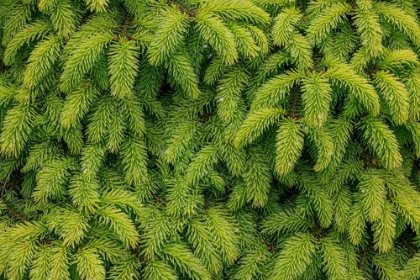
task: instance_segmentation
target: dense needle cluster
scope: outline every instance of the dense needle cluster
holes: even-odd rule
[[[419,1],[410,0],[0,0],[0,279],[172,280],[177,279],[209,280],[376,279],[420,279],[420,59]]]

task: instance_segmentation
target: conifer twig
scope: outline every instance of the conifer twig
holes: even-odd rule
[[[157,202],[161,204],[166,205],[167,202],[163,199],[160,197],[156,195],[154,195],[155,198]]]
[[[316,237],[319,242],[321,239],[321,233],[323,229],[322,227],[318,226],[316,226],[317,230],[315,234],[314,235],[315,239]]]
[[[1,199],[3,197],[5,188],[8,181],[8,178],[6,178],[2,187],[0,197]]]
[[[195,10],[192,11],[180,4],[172,0],[167,0],[167,4],[172,4],[174,5],[179,9],[187,14],[188,14],[189,17],[193,17],[195,16],[197,11]]]
[[[21,221],[25,226],[26,224],[26,220],[22,215],[18,213],[13,211],[9,206],[4,207],[8,210],[12,217],[14,217]]]
[[[367,251],[367,244],[364,249],[361,252],[359,251],[362,255],[362,258],[359,266],[359,270],[361,271],[363,270],[366,259]]]
[[[408,241],[404,238],[402,238],[403,243],[404,241],[404,246],[408,249],[414,254],[418,253],[417,252],[417,251],[414,247],[410,245]]]
[[[291,116],[294,119],[298,119],[295,115],[295,113],[297,105],[297,85],[294,85],[292,92],[293,90],[293,100]]]

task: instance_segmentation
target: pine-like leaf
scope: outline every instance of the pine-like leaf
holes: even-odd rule
[[[222,157],[226,164],[229,170],[234,176],[238,176],[244,172],[246,167],[246,154],[245,150],[241,148],[237,148],[232,144],[228,143],[230,144],[225,144],[222,148],[220,152],[220,156]]]
[[[231,24],[233,23],[229,24],[229,28],[234,36],[238,52],[242,57],[249,58],[257,57],[259,53],[260,49],[255,43],[253,38],[251,32],[244,27],[238,24]]]
[[[338,279],[346,277],[347,273],[347,269],[345,259],[345,252],[338,243],[334,242],[334,240],[330,238],[323,238],[321,243],[322,247],[323,263],[325,271],[329,278],[334,279]]]
[[[204,81],[207,85],[211,85],[215,83],[222,75],[225,72],[226,68],[225,61],[217,57],[212,59],[204,74]]]
[[[301,188],[304,192],[305,196],[309,198],[313,206],[315,211],[317,212],[320,226],[325,228],[329,227],[332,221],[333,217],[333,203],[329,195],[324,188],[317,184],[318,183],[312,179],[314,178],[305,178],[303,177],[301,181]]]
[[[3,122],[2,129],[0,136],[0,144],[1,153],[7,156],[13,156],[17,157],[21,153],[25,146],[28,140],[33,127],[33,119],[35,115],[35,111],[33,107],[24,104],[20,104],[15,106],[7,112],[7,114]]]
[[[125,98],[121,100],[120,106],[115,109],[120,115],[124,111],[124,115],[128,116],[128,120],[129,120],[128,124],[130,125],[130,130],[138,137],[143,136],[146,130],[144,117],[144,113],[141,107],[141,104],[136,96],[132,95],[128,96],[125,96]],[[117,136],[115,139],[118,140]]]
[[[400,67],[409,66],[413,66],[418,65],[419,61],[418,60],[418,56],[413,51],[409,50],[388,50],[384,52],[384,57],[379,65],[380,69],[388,70],[395,69]]]
[[[283,9],[281,13],[275,18],[275,23],[273,27],[272,36],[273,34],[274,43],[280,46],[284,46],[289,43],[289,41],[291,38],[293,30],[298,22],[302,20],[302,15],[297,8],[291,7],[293,8],[289,8]]]
[[[83,139],[83,135],[81,129],[81,125],[80,123],[77,127],[73,127],[63,131],[62,134],[63,139],[68,146],[69,150],[71,154],[77,154],[81,152],[83,144],[84,144]]]
[[[373,224],[374,235],[375,245],[375,249],[382,253],[385,253],[389,251],[394,247],[394,243],[396,223],[396,219],[394,210],[394,206],[390,202],[386,201],[384,204],[382,214],[380,218],[377,222]]]
[[[339,165],[343,159],[345,155],[347,143],[349,142],[351,134],[352,128],[352,124],[348,119],[344,118],[339,118],[341,119],[334,120],[331,125],[329,130],[334,144],[333,155],[332,153],[330,165],[333,168]]]
[[[73,92],[68,95],[62,111],[60,121],[64,128],[78,127],[76,126],[89,110],[91,106],[97,97],[100,93],[91,82],[87,81],[82,84]]]
[[[378,271],[379,276],[381,279],[392,280],[396,280],[401,279],[402,276],[403,278],[403,272],[397,269],[399,269],[399,268],[397,264],[393,262],[392,257],[392,255],[382,254],[380,255],[376,255],[376,256],[372,258],[377,271]]]
[[[126,174],[125,179],[128,184],[132,184],[136,185],[141,183],[147,180],[147,161],[146,163],[147,155],[144,140],[133,137],[128,137],[122,146],[120,154],[122,158],[123,168]]]
[[[50,18],[52,22],[54,28],[57,32],[57,35],[67,40],[76,29],[77,21],[77,9],[75,5],[71,1],[67,0],[61,0],[56,2],[56,6],[52,5],[50,12]],[[39,7],[41,4],[41,0],[38,5]],[[47,0],[43,2],[48,2]]]
[[[286,233],[290,233],[303,232],[307,230],[310,226],[309,221],[304,217],[295,213],[288,211],[284,211],[272,214],[265,219],[262,224],[262,233],[282,235]]]
[[[214,207],[207,210],[207,223],[213,234],[215,242],[218,246],[219,251],[220,250],[223,261],[228,264],[232,264],[239,256],[239,252],[238,241],[234,234],[236,230],[235,224],[233,219],[226,212],[226,211],[218,207],[216,208]]]
[[[209,144],[199,151],[189,166],[187,171],[187,175],[185,177],[186,184],[191,185],[196,185],[202,177],[203,177],[211,170],[213,166],[218,160],[218,156],[216,147],[212,144]]]
[[[65,158],[63,159],[57,160],[47,163],[46,166],[43,166],[41,171],[37,173],[37,185],[32,195],[35,201],[40,202],[46,202],[48,198],[62,199],[66,193],[66,185],[70,176],[70,171],[75,163],[74,159],[70,158]]]
[[[260,29],[255,26],[251,25],[247,24],[249,25],[245,25],[245,27],[251,34],[252,38],[253,38],[255,43],[259,49],[259,53],[264,54],[266,54],[269,50],[269,44],[268,39],[265,33]]]
[[[60,228],[59,233],[63,240],[63,245],[69,245],[73,247],[81,242],[90,226],[89,226],[88,222],[86,218],[83,214],[67,210],[62,213],[60,213],[62,217],[60,224]]]
[[[25,240],[18,242],[13,247],[13,254],[11,254],[10,262],[8,268],[7,275],[9,279],[23,279],[25,273],[29,265],[31,260],[34,256],[35,251],[36,249],[36,245],[34,240]]]
[[[111,89],[111,94],[123,99],[124,96],[132,94],[133,87],[138,70],[138,66],[137,59],[139,55],[137,45],[136,47],[135,41],[129,41],[123,38],[111,46],[109,52],[109,70]]]
[[[77,48],[74,49],[71,53],[69,59],[64,66],[64,70],[61,77],[61,84],[60,88],[65,92],[71,92],[73,88],[81,82],[85,74],[89,72],[100,57],[105,48],[109,43],[110,41],[114,39],[114,35],[110,32],[105,32],[101,33],[97,33],[88,38],[85,38],[85,40],[81,41]]]
[[[70,278],[69,267],[70,263],[69,256],[69,250],[67,246],[64,246],[60,245],[52,249],[52,253],[53,257],[51,263],[51,270],[49,275],[49,279],[58,279],[69,280]]]
[[[380,24],[379,17],[371,7],[365,7],[361,6],[357,11],[355,18],[355,24],[357,27],[358,34],[360,35],[362,44],[367,55],[371,57],[375,57],[383,52],[383,47],[382,43],[383,31]],[[366,2],[371,2],[370,0]]]
[[[145,209],[143,209],[143,208],[139,202],[137,197],[132,193],[124,190],[118,189],[112,189],[112,190],[102,193],[101,198],[101,202],[107,204],[112,204],[121,207],[128,207],[128,208],[133,210],[136,214],[140,216],[140,215],[144,214]]]
[[[149,52],[149,59],[152,65],[156,66],[162,64],[164,60],[172,56],[175,52],[180,46],[184,38],[184,34],[187,29],[188,18],[187,14],[181,12],[176,9],[168,9],[162,13],[161,24],[158,29],[150,45]]]
[[[332,101],[331,95],[332,91],[327,79],[316,74],[313,74],[308,78],[304,80],[302,99],[304,107],[305,121],[309,126],[318,127],[322,127],[327,120],[331,99]]]
[[[109,0],[85,0],[86,3],[89,8],[92,12],[105,12],[108,7],[109,3]]]
[[[131,257],[128,261],[122,262],[119,263],[113,266],[110,271],[110,279],[114,279],[135,280],[140,279],[139,266],[139,265],[136,259],[132,258]]]
[[[218,94],[216,98],[218,105],[218,113],[224,123],[235,126],[239,125],[242,121],[244,117],[243,110],[244,112],[245,103],[242,98],[241,93],[245,86],[249,78],[243,70],[239,69],[235,69],[222,77],[219,85],[217,90]]]
[[[69,193],[73,199],[73,203],[81,210],[88,213],[95,212],[98,207],[99,199],[99,195],[98,191],[99,187],[99,183],[93,179],[89,180],[82,175],[75,175],[71,178],[69,189]]]
[[[32,279],[47,280],[50,272],[51,266],[50,259],[51,261],[51,249],[48,245],[43,245],[39,250],[36,255],[33,262],[30,272],[30,276]]]
[[[200,36],[210,44],[215,50],[225,65],[231,65],[238,59],[238,54],[236,48],[235,40],[231,30],[226,27],[222,21],[211,13],[200,13],[197,17],[197,27],[200,33]]]
[[[382,15],[390,23],[394,25],[409,37],[418,48],[420,45],[420,28],[417,20],[398,6],[394,4],[388,3],[384,3],[374,2],[373,9]]]
[[[238,263],[239,267],[235,272],[232,279],[239,280],[250,280],[262,278],[267,275],[265,270],[264,272],[264,266],[271,262],[271,257],[269,252],[267,248],[263,242],[258,242],[258,244],[254,245],[254,248],[247,250],[245,254]]]
[[[361,192],[361,202],[363,206],[363,209],[366,214],[367,220],[371,222],[375,222],[379,220],[382,216],[386,199],[386,193],[385,184],[383,180],[377,175],[372,172],[361,174],[360,179],[359,188]]]
[[[41,20],[40,20],[28,25],[15,35],[11,41],[7,45],[4,55],[3,60],[6,65],[11,65],[15,62],[15,58],[20,48],[29,43],[43,37],[50,31],[51,31],[52,27],[47,21]]]
[[[201,259],[208,270],[212,273],[217,273],[221,270],[222,266],[221,258],[216,246],[213,242],[212,235],[210,231],[210,228],[197,219],[191,219],[188,224],[188,241],[193,245],[194,249],[194,253]]]
[[[348,188],[343,188],[338,191],[334,197],[335,205],[334,210],[334,223],[337,228],[339,232],[345,232],[347,228],[351,211],[350,212],[351,206],[351,194]]]
[[[98,172],[100,168],[101,168],[106,155],[106,151],[104,147],[101,143],[97,144],[91,144],[86,146],[82,153],[81,164],[83,174],[85,178],[89,180],[91,179],[95,179]]]
[[[382,94],[387,102],[388,106],[390,107],[391,115],[396,124],[400,125],[406,122],[408,118],[409,112],[409,100],[408,93],[406,89],[402,83],[393,75],[384,71],[379,71],[381,72],[376,73],[375,81]]]
[[[298,84],[300,79],[304,78],[304,74],[301,72],[290,72],[280,75],[271,79],[260,88],[255,94],[255,98],[252,105],[252,108],[255,109],[262,107],[274,107],[278,105],[286,96],[291,90],[294,85]]]
[[[24,85],[29,88],[32,88],[39,84],[39,82],[49,74],[52,68],[58,57],[60,50],[61,45],[59,39],[53,36],[39,43],[38,43],[34,51],[31,52],[31,55],[28,60],[28,65],[25,71],[24,76]]]
[[[264,157],[264,154],[261,149],[255,148],[253,147],[249,149],[249,156],[248,160],[249,168],[247,172],[243,176],[246,188],[247,188],[247,201],[252,201],[253,207],[264,207],[268,200],[269,193],[271,186],[271,180],[272,180],[268,163]]]
[[[276,122],[285,113],[284,109],[280,108],[259,108],[261,109],[256,109],[250,112],[242,125],[235,138],[234,143],[236,147],[242,147],[249,143],[251,143],[259,137],[268,127]]]
[[[124,116],[121,111],[115,103],[111,110],[110,114],[112,117],[112,121],[110,121],[108,128],[108,136],[107,147],[111,153],[115,153],[119,151],[122,141],[123,143],[124,137],[124,133],[126,129],[127,123],[126,125]],[[142,127],[141,122],[138,126],[139,131]]]
[[[233,186],[232,191],[229,197],[229,201],[227,202],[227,206],[229,210],[238,210],[240,209],[246,204],[247,200],[247,189],[244,183],[240,183]]]
[[[90,121],[87,130],[88,140],[94,143],[98,143],[105,138],[108,131],[108,126],[111,126],[113,122],[115,117],[119,117],[113,114],[114,106],[112,103],[112,99],[108,98],[102,98],[97,104],[93,110],[93,114],[89,118]]]
[[[409,109],[409,114],[410,118],[415,120],[419,120],[420,116],[420,74],[416,72],[411,72],[405,84],[409,94],[409,100],[410,104]]]
[[[408,121],[406,124],[406,126],[411,133],[413,138],[413,140],[415,147],[415,154],[417,158],[420,158],[420,123],[412,121]]]
[[[330,68],[325,74],[325,76],[338,82],[347,87],[351,90],[351,94],[355,96],[364,107],[373,115],[377,115],[380,109],[379,98],[372,85],[371,85],[362,77],[356,74],[355,71],[348,66],[343,64],[340,64],[339,68]]]
[[[312,235],[308,234],[304,234],[300,233],[293,236],[287,240],[280,254],[275,263],[273,270],[269,279],[272,280],[289,280],[295,279],[301,277],[307,268],[313,260],[314,255],[315,251],[314,239]]]
[[[171,137],[168,141],[168,146],[165,151],[164,156],[165,160],[169,163],[174,163],[184,155],[192,141],[198,129],[197,123],[193,121],[187,121],[177,124],[176,129],[171,130]]]
[[[215,13],[223,18],[231,21],[234,20],[249,22],[254,24],[261,25],[268,23],[269,19],[269,15],[262,9],[255,5],[252,1],[244,0],[233,0],[228,2],[221,0],[213,0],[204,2],[200,7],[199,10],[202,14],[209,13]]]
[[[184,217],[189,218],[193,217],[197,215],[200,207],[198,206],[203,203],[203,199],[200,193],[193,189],[192,191],[189,186],[189,185],[182,181],[175,179],[170,188],[168,188],[168,201],[166,211],[169,215],[174,216],[178,218]]]
[[[309,39],[315,44],[320,44],[329,34],[332,30],[336,28],[339,23],[343,21],[343,19],[350,10],[351,6],[346,3],[340,3],[338,2],[333,4],[329,7],[325,9],[322,13],[317,15],[311,23],[307,30]]]
[[[317,173],[327,168],[331,161],[332,157],[334,153],[334,144],[332,138],[326,129],[313,129],[312,134],[313,140],[317,149],[317,160],[314,169]]]
[[[357,201],[357,202],[353,204],[348,227],[349,238],[350,242],[354,245],[358,245],[361,243],[366,226],[365,217],[365,215],[363,211],[363,204],[359,201]]]
[[[139,234],[134,225],[133,221],[124,213],[118,209],[112,206],[108,205],[98,209],[99,217],[100,220],[104,221],[105,224],[109,225],[111,229],[118,237],[124,244],[127,247],[135,248],[139,241]]]
[[[292,171],[300,156],[303,146],[303,135],[300,126],[296,121],[291,119],[287,119],[281,123],[278,133],[277,138],[276,149],[276,172],[281,175],[286,175]]]
[[[145,267],[143,271],[143,276],[148,280],[177,280],[178,278],[176,272],[169,265],[164,262],[160,261],[149,261]]]
[[[189,54],[185,51],[178,51],[172,55],[168,63],[168,71],[172,78],[175,82],[174,84],[180,87],[180,89],[186,93],[186,95],[192,98],[196,98],[200,95],[200,91],[198,87],[198,79],[195,72],[192,64],[192,60]]]
[[[185,244],[179,243],[175,243],[173,244],[169,244],[164,247],[162,251],[167,259],[176,267],[183,273],[187,274],[191,279],[206,280],[212,279],[209,273],[198,258],[193,254]]]
[[[158,95],[160,88],[163,84],[164,80],[164,73],[162,67],[155,67],[149,64],[147,57],[143,56],[140,62],[139,72],[139,76],[142,77],[139,81],[137,81],[139,89],[141,90],[142,95],[153,97]]]
[[[94,249],[87,249],[85,248],[78,251],[75,256],[75,261],[77,265],[78,271],[80,278],[105,280],[105,269],[102,262],[97,254],[96,254]]]
[[[149,219],[145,220],[143,226],[142,224],[143,233],[141,237],[141,246],[143,249],[143,253],[146,259],[153,260],[157,254],[161,252],[162,249],[167,242],[171,234],[171,227],[170,220],[160,212],[154,210],[150,212],[154,215],[153,219]]]
[[[369,117],[364,118],[364,122],[362,126],[364,138],[372,148],[385,167],[389,169],[395,168],[401,166],[402,161],[402,157],[399,152],[399,148],[398,143],[393,132],[389,129],[387,125],[382,122],[378,119],[371,116],[367,116]]]
[[[294,8],[285,8],[276,18],[272,30],[273,40],[275,44],[280,46],[284,46],[296,63],[300,69],[307,69],[312,68],[313,64],[312,57],[312,51],[310,47],[309,42],[306,37],[305,37],[296,31],[296,25],[303,19],[302,15],[298,9]]]
[[[401,276],[407,279],[413,280],[418,278],[419,276],[420,278],[420,253],[417,253],[411,258],[409,260],[404,268],[404,269]]]

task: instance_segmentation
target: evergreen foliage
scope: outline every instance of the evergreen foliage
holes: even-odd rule
[[[261,0],[1,0],[0,8],[0,279],[84,279],[153,280],[266,279],[270,280],[301,279],[420,279],[420,33],[418,1],[324,0],[299,1]]]

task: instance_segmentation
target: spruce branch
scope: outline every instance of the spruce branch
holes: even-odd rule
[[[0,279],[126,279],[130,280],[187,279],[416,279],[420,277],[418,246],[420,230],[419,158],[420,154],[420,84],[418,48],[420,44],[418,5],[415,1],[379,2],[368,0],[291,2],[287,0],[117,0],[1,0],[0,6],[0,190]]]

